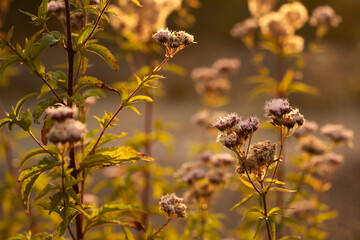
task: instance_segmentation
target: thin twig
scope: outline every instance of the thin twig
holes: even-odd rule
[[[64,104],[64,101],[59,97],[55,91],[44,77],[35,69],[33,70],[36,75],[43,80],[43,81],[49,88],[55,96],[59,101],[60,103]],[[19,56],[22,61],[26,63],[27,61],[23,56],[18,53],[15,47],[2,36],[0,34],[0,39],[5,42],[8,47],[17,55]]]
[[[152,236],[153,237],[154,237],[162,231],[169,223],[172,219],[173,218],[169,217],[162,227],[157,230]]]
[[[49,154],[49,155],[54,156],[54,155],[45,148],[39,141],[32,132],[30,129],[29,131],[27,131],[32,138],[43,150]]]

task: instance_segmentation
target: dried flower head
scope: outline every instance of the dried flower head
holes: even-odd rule
[[[276,98],[270,100],[265,102],[265,106],[264,108],[265,112],[265,116],[270,119],[276,118],[280,118],[285,114],[289,113],[291,110],[290,104],[288,99]]]
[[[235,132],[230,132],[232,133],[225,134],[223,133],[219,134],[217,141],[218,141],[224,145],[226,147],[230,149],[232,149],[238,145],[239,143],[239,138]]]
[[[78,32],[84,27],[85,21],[85,15],[81,12],[77,12],[72,14],[70,20],[71,24],[71,28],[72,32]]]
[[[191,78],[195,81],[207,81],[212,80],[218,77],[218,72],[216,69],[207,67],[199,67],[194,69],[193,69],[191,73]]]
[[[241,64],[240,60],[236,58],[222,58],[217,60],[213,63],[212,68],[216,69],[220,74],[227,74],[227,75],[231,74],[235,72],[240,68]]]
[[[193,43],[195,43],[194,41],[194,37],[184,31],[170,31],[166,28],[167,29],[162,29],[158,30],[154,35],[153,33],[153,38],[164,45],[165,46],[167,51],[166,55],[172,57],[176,52]]]
[[[59,143],[73,143],[81,140],[85,135],[87,131],[86,126],[81,122],[77,120],[69,118],[68,118],[63,121],[59,122],[54,122],[53,126],[50,129],[48,134],[47,135],[48,140],[54,143],[54,144]]]
[[[285,37],[282,42],[281,45],[283,46],[281,46],[284,53],[287,54],[291,55],[292,54],[296,54],[302,52],[304,48],[304,41],[303,37],[296,35],[290,35],[286,37]]]
[[[213,170],[210,170],[208,174],[208,178],[210,182],[211,183],[215,185],[225,184],[227,181],[229,177],[229,174],[223,171],[216,170],[212,169]]]
[[[337,124],[327,124],[321,128],[321,133],[323,134],[332,140],[333,142],[338,143],[344,143],[349,146],[351,147],[352,146],[353,136],[353,131],[351,130],[345,129],[343,125]]]
[[[258,22],[255,18],[249,18],[240,23],[236,23],[230,31],[231,36],[235,37],[236,38],[244,39],[245,37],[252,36],[258,28],[259,27]]]
[[[239,116],[235,113],[231,113],[227,115],[227,116],[219,118],[213,125],[213,127],[215,127],[220,131],[224,131],[230,129],[235,126],[235,125],[241,121],[241,117]]]
[[[208,162],[212,161],[213,154],[211,152],[207,151],[205,152],[201,152],[203,153],[199,154],[199,158],[201,162],[206,163],[210,163]]]
[[[174,215],[175,214],[178,216],[176,217],[184,218],[186,215],[187,206],[183,203],[183,198],[181,198],[177,197],[173,192],[171,195],[167,194],[161,197],[159,203],[161,211],[162,210],[168,214],[168,217],[170,217]]]
[[[216,167],[226,167],[234,163],[235,161],[235,159],[231,154],[227,153],[220,153],[212,155],[211,160],[212,165]]]
[[[253,17],[258,18],[270,12],[273,8],[276,2],[276,0],[248,0],[248,7]]]
[[[240,128],[249,133],[255,132],[259,127],[259,120],[256,116],[252,116],[247,118],[243,121],[239,122]]]
[[[333,152],[330,152],[324,155],[325,161],[326,161],[331,165],[335,167],[337,167],[342,163],[344,162],[344,156],[339,154],[337,154]]]
[[[299,29],[305,24],[308,19],[308,14],[307,10],[303,4],[299,2],[296,2],[298,1],[290,3],[284,4],[280,7],[279,12],[279,13],[284,15],[286,20],[290,23],[290,25],[294,27],[295,29]]]
[[[211,126],[210,119],[210,115],[209,111],[205,110],[197,113],[193,116],[191,120],[192,122],[193,123],[199,126],[208,128],[209,127]]]
[[[62,106],[56,107],[50,107],[45,110],[46,114],[54,121],[63,121],[68,118],[75,118],[77,114],[78,110],[74,105],[72,108],[62,105]]]
[[[294,27],[289,24],[284,15],[277,12],[272,12],[270,13],[265,15],[260,18],[259,21],[261,32],[265,37],[270,37],[276,39],[281,39],[287,36],[292,35],[293,35],[295,31]]]
[[[340,16],[337,15],[332,7],[325,5],[327,6],[320,6],[314,9],[310,18],[310,24],[314,26],[336,27],[337,27],[342,20]]]
[[[316,122],[312,121],[306,121],[294,134],[295,137],[301,137],[306,136],[313,133],[318,130],[318,124]]]
[[[191,185],[192,184],[196,181],[201,179],[205,177],[206,173],[204,169],[197,167],[195,167],[193,168],[189,169],[185,168],[180,170],[182,171],[178,173],[178,177],[179,176],[181,181],[183,182]]]
[[[310,135],[305,137],[300,140],[300,144],[301,150],[313,155],[320,155],[324,154],[327,150],[327,147],[325,143],[319,139],[313,136],[314,135]]]

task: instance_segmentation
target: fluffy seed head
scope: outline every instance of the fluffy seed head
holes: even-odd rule
[[[215,79],[218,75],[218,73],[215,69],[207,67],[199,67],[194,69],[193,69],[191,73],[191,78],[195,81],[207,81]]]
[[[294,27],[289,24],[286,20],[283,14],[281,14],[277,12],[273,12],[265,15],[259,19],[259,23],[261,30],[262,34],[267,37],[270,37],[276,39],[281,39],[287,36],[292,35],[293,35],[295,31]]]
[[[284,15],[286,20],[288,21],[290,25],[294,27],[296,29],[300,29],[305,23],[308,19],[308,14],[307,10],[302,3],[298,2],[293,2],[291,3],[284,4],[279,8],[279,13]]]
[[[69,118],[68,118],[63,121],[59,122],[54,122],[53,126],[51,127],[49,132],[47,135],[48,140],[54,143],[54,144],[61,143],[73,143],[79,141],[85,136],[86,132],[87,132],[86,127],[83,123],[77,120]]]
[[[236,23],[230,31],[231,36],[242,39],[248,36],[249,36],[253,35],[258,28],[259,27],[258,22],[255,18],[250,18],[240,23]]]
[[[45,110],[46,114],[54,121],[62,121],[68,118],[75,118],[77,114],[77,109],[75,106],[71,108],[67,106],[61,105],[63,106],[55,107],[50,107]]]
[[[314,26],[336,27],[337,27],[342,20],[340,16],[337,15],[332,7],[325,5],[327,6],[320,6],[314,9],[310,18],[310,24]]]
[[[312,121],[306,121],[294,134],[295,137],[302,137],[313,133],[318,130],[318,124],[316,122]]]
[[[235,72],[240,68],[241,64],[240,60],[236,58],[222,58],[217,60],[213,63],[212,67],[222,74],[230,74]]]
[[[282,49],[285,54],[296,54],[302,52],[304,48],[304,40],[301,36],[295,35],[289,35],[284,38],[281,44],[282,44]]]
[[[332,140],[333,142],[338,143],[344,143],[351,147],[352,146],[353,136],[353,131],[351,130],[345,129],[343,125],[337,124],[327,124],[321,128],[321,133],[323,134]]]
[[[300,140],[300,144],[301,150],[313,155],[321,155],[325,153],[327,149],[327,147],[325,143],[319,139],[311,135],[310,135],[306,137],[305,137]]]

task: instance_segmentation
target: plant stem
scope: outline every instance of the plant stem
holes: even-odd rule
[[[201,203],[201,210],[200,208],[201,213],[200,226],[200,231],[199,238],[200,240],[204,240],[205,238],[204,233],[205,235],[206,230],[207,216],[207,211],[208,207],[207,203],[203,203],[202,205]]]
[[[29,131],[27,131],[34,141],[46,152],[50,155],[53,156],[53,154],[46,149],[39,141],[32,132],[30,129]]]
[[[163,226],[156,231],[152,236],[153,237],[154,237],[162,231],[169,223],[172,219],[171,217],[168,217],[167,221],[165,222]]]
[[[266,222],[265,220],[266,224],[268,237],[269,240],[272,240],[271,232],[270,230],[270,226],[267,219],[268,217],[267,207],[266,196],[266,191],[263,195],[262,193],[261,196],[263,201],[264,215],[266,218]]]

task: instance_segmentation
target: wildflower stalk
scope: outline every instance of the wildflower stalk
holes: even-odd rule
[[[158,229],[152,236],[153,237],[154,237],[160,233],[169,223],[173,218],[169,217],[168,217],[167,221],[163,224],[163,226]]]
[[[142,85],[139,85],[130,95],[127,99],[120,104],[117,110],[113,115],[112,117],[104,127],[101,132],[97,140],[89,154],[89,155],[93,155],[95,152],[96,148],[100,141],[102,137],[106,130],[119,113],[121,111],[125,108],[126,105],[131,99],[142,87]],[[163,66],[172,56],[166,56],[164,60],[156,67],[152,70],[152,72],[145,78],[149,78],[155,74],[159,71],[160,71]]]
[[[31,130],[26,131],[28,132],[28,133],[35,142],[47,153],[51,156],[53,156],[53,154],[46,149],[39,141],[35,136]]]

